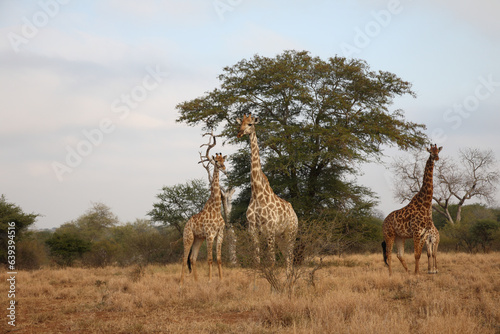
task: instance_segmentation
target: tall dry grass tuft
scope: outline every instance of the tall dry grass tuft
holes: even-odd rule
[[[422,274],[418,276],[405,273],[402,267],[395,266],[393,277],[389,276],[380,254],[358,255],[323,258],[324,267],[315,272],[315,285],[310,284],[307,275],[298,280],[291,296],[270,291],[268,282],[263,278],[257,278],[257,290],[253,285],[253,272],[239,268],[224,268],[224,279],[208,283],[206,263],[200,263],[199,282],[188,276],[183,288],[179,287],[181,264],[122,268],[110,267],[95,269],[68,268],[64,269],[43,269],[35,271],[20,271],[17,276],[16,310],[17,320],[16,333],[222,333],[413,333],[500,333],[499,283],[500,254],[496,253],[478,255],[442,253],[439,257],[440,273],[436,275]],[[5,274],[0,274],[2,292],[7,288]],[[0,304],[7,305],[7,294],[0,292]],[[4,320],[0,327],[3,333],[9,328]],[[409,266],[412,260],[408,255]]]

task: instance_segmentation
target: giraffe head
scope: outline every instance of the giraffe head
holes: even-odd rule
[[[438,155],[439,153],[442,149],[442,147],[440,147],[438,148],[436,144],[432,145],[432,143],[430,148],[427,148],[427,150],[430,154],[431,158],[436,161],[439,160],[439,156]]]
[[[212,158],[214,162],[216,167],[219,169],[224,171],[225,170],[225,166],[224,163],[227,156],[222,156],[222,154],[220,153],[216,153],[216,157],[212,156]]]
[[[248,116],[246,115],[243,116],[243,120],[238,119],[236,120],[240,125],[237,137],[240,138],[244,135],[247,135],[255,131],[254,126],[256,124],[260,121],[258,117],[252,117],[251,113]]]

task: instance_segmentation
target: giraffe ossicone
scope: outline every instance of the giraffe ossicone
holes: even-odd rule
[[[197,280],[197,276],[195,264],[201,244],[206,238],[207,244],[207,257],[209,269],[209,281],[211,281],[213,256],[212,251],[214,239],[216,242],[216,252],[219,278],[222,279],[221,249],[225,224],[221,212],[221,192],[219,182],[219,170],[225,170],[224,162],[226,157],[216,153],[216,157],[212,156],[214,167],[213,176],[211,186],[211,193],[209,198],[201,212],[192,216],[185,225],[183,233],[184,252],[182,266],[180,284],[183,284],[185,273],[185,267],[188,266],[190,273],[192,268],[194,279]]]
[[[383,226],[384,241],[382,244],[384,259],[389,268],[389,274],[392,275],[392,271],[391,256],[394,242],[397,248],[397,256],[404,268],[408,273],[408,268],[404,259],[404,240],[412,238],[414,242],[415,270],[415,274],[419,274],[419,262],[423,246],[431,232],[435,235],[434,229],[435,229],[432,219],[433,181],[433,171],[435,161],[439,160],[439,152],[443,149],[435,144],[426,149],[430,154],[425,166],[422,185],[420,190],[411,200],[408,205],[398,210],[392,212],[384,219]],[[439,233],[437,233],[437,238],[430,239],[427,246],[428,252],[430,247],[431,253],[428,257],[432,256],[435,264],[435,254],[439,240]]]

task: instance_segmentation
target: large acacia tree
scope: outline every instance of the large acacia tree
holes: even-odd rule
[[[247,139],[236,140],[236,118],[245,113],[251,113],[260,118],[257,131],[263,167],[276,193],[292,202],[299,216],[316,216],[332,210],[357,208],[371,202],[372,194],[370,190],[356,184],[353,177],[359,168],[359,163],[378,157],[383,145],[396,145],[403,149],[424,145],[426,138],[422,131],[425,126],[405,120],[402,110],[391,108],[395,97],[414,94],[409,83],[388,72],[373,72],[363,60],[335,57],[325,60],[312,56],[306,51],[285,51],[273,58],[256,55],[225,68],[219,78],[221,86],[201,97],[181,103],[177,106],[181,116],[176,120],[193,126],[202,125],[205,130],[217,130],[231,143],[248,145]],[[229,177],[238,186],[245,186],[239,197],[249,197],[249,148],[245,145],[232,159],[233,174]]]

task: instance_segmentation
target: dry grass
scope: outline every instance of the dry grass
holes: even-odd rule
[[[206,268],[199,260],[200,280],[197,284],[189,275],[183,289],[179,290],[180,265],[120,268],[86,269],[72,268],[59,270],[49,269],[19,272],[17,276],[17,325],[14,333],[500,333],[500,254],[473,255],[440,253],[438,259],[440,273],[436,275],[422,274],[418,276],[404,274],[400,263],[395,263],[395,274],[390,278],[380,254],[348,256],[342,259],[330,258],[327,266],[316,273],[316,283],[314,288],[303,281],[297,287],[292,298],[271,292],[265,279],[258,280],[257,291],[253,290],[253,275],[247,270],[224,268],[224,280],[220,283],[217,278],[209,285],[207,281]],[[0,301],[4,311],[7,304],[6,276],[1,274]],[[3,314],[0,331],[12,329]],[[414,266],[408,254],[409,265]]]

